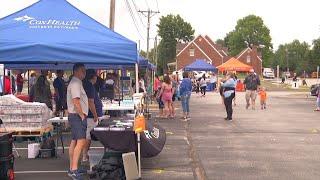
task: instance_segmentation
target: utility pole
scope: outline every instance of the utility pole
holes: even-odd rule
[[[147,59],[149,59],[149,42],[150,38],[149,40],[150,27],[150,23],[151,17],[155,15],[156,14],[161,13],[158,11],[153,11],[149,9],[147,11],[143,11],[139,10],[138,12],[142,13],[145,17],[146,16],[148,21],[147,26]]]
[[[156,35],[154,43],[154,58],[156,66],[157,68],[158,64],[158,40]]]
[[[289,60],[288,53],[288,49],[287,48],[285,49],[286,55],[286,60],[287,68],[287,72],[289,72]]]
[[[115,18],[115,0],[110,0],[110,9],[109,24],[109,28],[112,30],[114,30]]]

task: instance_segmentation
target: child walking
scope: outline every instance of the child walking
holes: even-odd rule
[[[266,103],[267,95],[265,87],[261,87],[263,88],[260,88],[259,93],[260,98],[261,110],[266,109]]]

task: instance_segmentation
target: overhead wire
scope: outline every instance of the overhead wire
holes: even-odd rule
[[[128,0],[125,0],[127,7],[129,11],[130,15],[132,19],[136,29],[140,37],[140,38],[144,40],[144,39],[141,33],[140,32],[138,24],[136,20],[130,4]]]
[[[131,0],[134,6],[135,10],[138,15],[140,21],[142,25],[146,28],[146,26],[142,19],[141,14],[140,14],[137,6],[135,2],[135,0]]]

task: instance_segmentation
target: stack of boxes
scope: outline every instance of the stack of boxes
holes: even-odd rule
[[[17,131],[20,130],[28,130],[39,129],[44,128],[49,126],[48,119],[52,118],[52,111],[43,103],[33,103],[25,102],[19,99],[12,95],[0,96],[0,117],[4,124],[7,129],[13,129]]]

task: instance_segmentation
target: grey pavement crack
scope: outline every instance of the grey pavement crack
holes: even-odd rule
[[[185,125],[188,148],[189,153],[188,151],[189,157],[190,157],[192,161],[191,163],[194,176],[195,179],[200,180],[207,180],[207,178],[206,173],[204,169],[201,161],[199,157],[195,147],[193,143],[192,136],[190,129],[191,123],[190,125],[190,121],[188,121]]]

